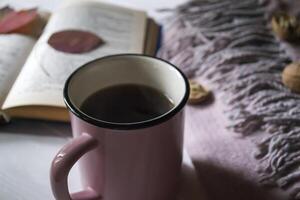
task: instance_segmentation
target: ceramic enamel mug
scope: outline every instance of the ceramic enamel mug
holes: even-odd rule
[[[64,100],[70,112],[72,129],[74,138],[59,151],[52,163],[50,176],[53,194],[57,200],[167,200],[174,200],[179,182],[182,158],[184,115],[183,109],[187,101],[189,94],[188,82],[182,72],[173,65],[160,59],[136,54],[120,54],[101,58],[90,62],[77,69],[67,80],[64,89]],[[116,123],[103,121],[94,118],[81,111],[80,107],[84,100],[92,94],[103,88],[120,84],[127,84],[129,83],[150,86],[162,92],[173,101],[174,107],[160,116],[146,121],[127,123]],[[68,173],[78,159],[84,190],[73,194],[68,193]]]

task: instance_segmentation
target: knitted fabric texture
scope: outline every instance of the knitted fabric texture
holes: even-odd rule
[[[274,186],[291,189],[291,199],[300,199],[300,189],[294,185],[300,178],[300,95],[293,93],[281,83],[281,73],[290,60],[278,41],[273,35],[265,17],[266,8],[256,0],[233,0],[211,1],[191,1],[172,10],[165,10],[171,14],[164,22],[164,32],[162,46],[158,53],[158,57],[168,60],[181,68],[187,76],[191,78],[200,76],[210,81],[214,87],[216,91],[226,95],[225,102],[227,108],[224,112],[228,117],[229,121],[228,128],[244,136],[259,131],[268,132],[268,137],[257,143],[257,151],[255,155],[258,160],[260,181],[263,185]]]

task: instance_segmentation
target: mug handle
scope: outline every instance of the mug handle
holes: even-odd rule
[[[96,193],[92,188],[88,188],[82,191],[71,194],[69,193],[68,182],[68,175],[71,169],[76,162],[86,153],[96,148],[98,144],[97,140],[90,135],[85,133],[84,133],[78,137],[73,139],[62,148],[57,154],[52,162],[50,176],[52,191],[54,195],[57,200],[97,200],[101,199],[101,195]]]

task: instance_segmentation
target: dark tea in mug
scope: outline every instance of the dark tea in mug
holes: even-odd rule
[[[140,122],[156,118],[166,113],[171,110],[174,106],[173,101],[161,92],[151,87],[143,85],[135,84],[121,84],[105,88],[97,91],[88,97],[82,104],[80,108],[82,112],[90,116],[99,120],[116,123],[129,123]]]

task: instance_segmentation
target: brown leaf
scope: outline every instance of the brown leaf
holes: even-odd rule
[[[95,34],[90,32],[79,30],[65,30],[63,31],[57,32],[51,35],[51,36],[48,41],[48,44],[52,47],[58,51],[61,51],[67,53],[84,53],[92,50],[96,48],[100,45],[104,43],[102,39]]]
[[[30,10],[26,10],[14,11],[10,12],[6,15],[3,18],[0,22],[0,33],[16,33],[27,34],[31,34],[34,26],[36,22],[38,19],[38,15],[36,9],[28,9]]]

